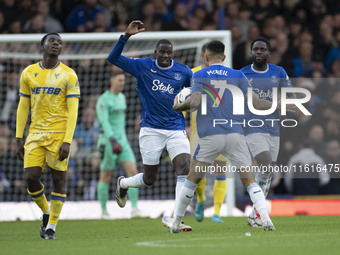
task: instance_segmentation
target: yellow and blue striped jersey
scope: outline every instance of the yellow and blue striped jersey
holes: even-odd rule
[[[21,75],[19,95],[25,97],[29,97],[31,106],[31,123],[29,133],[44,132],[66,132],[68,115],[67,104],[67,98],[72,97],[80,97],[80,89],[78,79],[76,74],[71,68],[60,62],[58,62],[56,66],[51,69],[45,69],[40,61],[25,68]]]

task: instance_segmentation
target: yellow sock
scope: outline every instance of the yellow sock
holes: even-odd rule
[[[49,208],[49,205],[47,201],[46,197],[44,193],[44,185],[42,185],[42,189],[38,191],[34,192],[31,192],[27,189],[29,196],[30,194],[32,198],[37,205],[41,208],[42,212],[46,212]]]
[[[66,194],[62,194],[53,192],[51,194],[51,207],[49,220],[49,224],[56,225],[57,225],[58,220],[64,203],[66,199]]]
[[[206,178],[205,178],[201,180],[196,187],[196,191],[197,197],[198,202],[202,202],[205,201],[205,197],[204,192],[206,184]]]
[[[216,176],[214,187],[214,214],[220,215],[220,211],[222,204],[223,204],[226,192],[226,176]]]

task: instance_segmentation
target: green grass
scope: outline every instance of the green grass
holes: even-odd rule
[[[35,254],[57,255],[76,254],[92,254],[96,255],[107,254],[116,254],[121,255],[132,254],[136,255],[169,254],[203,254],[207,255],[220,254],[232,255],[237,254],[259,254],[263,255],[268,254],[282,255],[305,254],[311,255],[316,254],[339,254],[340,246],[340,217],[323,217],[298,216],[294,217],[273,217],[277,231],[268,232],[246,226],[246,218],[224,218],[225,222],[220,224],[211,224],[211,218],[206,219],[201,223],[197,223],[193,217],[185,217],[185,223],[193,227],[193,232],[170,234],[162,225],[160,219],[110,220],[87,220],[60,221],[57,230],[57,240],[42,240],[39,235],[39,222],[0,222],[0,253],[5,255],[12,254]],[[245,232],[250,232],[251,236],[245,236]]]

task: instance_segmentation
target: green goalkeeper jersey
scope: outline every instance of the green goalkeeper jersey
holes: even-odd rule
[[[126,104],[126,99],[124,94],[120,92],[116,95],[108,90],[102,94],[99,98],[96,105],[96,111],[101,130],[100,138],[107,138],[114,137],[118,140],[126,140],[125,123],[125,111],[127,107]]]

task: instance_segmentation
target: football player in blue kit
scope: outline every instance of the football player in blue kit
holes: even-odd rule
[[[230,160],[231,164],[239,173],[243,185],[248,192],[252,201],[259,212],[262,218],[264,230],[276,230],[269,216],[264,195],[259,185],[255,182],[253,174],[250,170],[251,164],[251,157],[245,139],[242,125],[241,125],[244,115],[234,113],[244,106],[244,99],[250,96],[256,109],[270,109],[272,103],[266,100],[262,100],[252,92],[250,84],[242,72],[223,66],[225,45],[220,41],[212,41],[207,44],[206,53],[204,57],[209,66],[193,74],[193,87],[191,97],[179,105],[175,98],[173,109],[177,111],[183,111],[192,108],[198,108],[196,123],[199,140],[190,165],[190,172],[179,195],[176,199],[175,214],[173,223],[169,227],[169,231],[173,233],[180,233],[180,223],[191,200],[194,194],[195,189],[200,180],[204,177],[206,171],[212,164],[217,156],[221,154]],[[216,101],[212,94],[217,96]]]
[[[281,87],[292,87],[291,83],[287,74],[282,67],[267,63],[270,56],[270,46],[269,42],[266,38],[260,37],[251,42],[251,50],[252,64],[241,69],[251,84],[255,93],[262,99],[272,101],[273,97],[273,88],[277,88],[279,94]],[[247,121],[252,121],[252,125],[245,125],[245,137],[252,156],[256,161],[258,166],[274,166],[278,157],[280,142],[280,125],[279,127],[280,114],[279,109],[269,115],[258,116],[252,113],[246,108],[246,117]],[[255,179],[266,197],[268,194],[272,178],[272,172],[262,169],[255,173]],[[248,219],[247,224],[252,227],[261,227],[262,223],[257,213],[254,207]],[[275,121],[267,121],[270,119]]]
[[[159,161],[163,149],[166,148],[170,157],[177,174],[176,195],[182,188],[189,171],[190,153],[190,148],[189,141],[185,132],[185,120],[181,112],[177,112],[172,109],[174,99],[179,92],[185,87],[190,87],[190,81],[192,76],[192,72],[189,67],[177,62],[172,59],[173,47],[172,43],[165,39],[159,40],[154,51],[156,59],[146,58],[133,59],[121,55],[122,51],[130,36],[134,35],[145,30],[143,22],[137,20],[130,23],[124,35],[122,35],[114,46],[108,57],[109,62],[117,66],[136,77],[137,81],[137,90],[142,106],[139,141],[140,149],[143,161],[144,172],[128,178],[121,177],[117,178],[116,200],[120,207],[124,207],[126,203],[127,193],[128,188],[136,188],[149,186],[153,185],[157,178]],[[192,227],[181,224],[181,231],[190,231]]]

